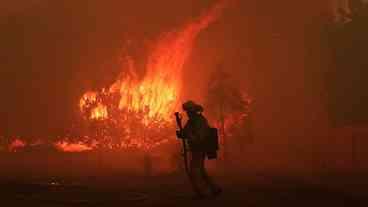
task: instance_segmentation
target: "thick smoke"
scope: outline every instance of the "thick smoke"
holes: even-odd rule
[[[43,0],[30,0],[26,1],[20,0],[15,0],[11,1],[3,1],[1,6],[0,9],[0,16],[5,16],[18,15],[28,12],[28,11],[36,8],[45,3],[45,1]]]
[[[342,10],[348,13],[352,12],[351,11],[351,6],[358,3],[358,4],[361,3],[365,4],[368,3],[368,0],[331,0],[331,8],[334,14],[337,18],[340,17],[339,10]]]

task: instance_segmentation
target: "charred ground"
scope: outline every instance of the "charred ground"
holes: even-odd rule
[[[289,177],[275,176],[242,174],[242,176],[233,174],[232,179],[220,175],[216,176],[222,183],[225,191],[222,196],[201,201],[191,201],[191,194],[184,175],[175,175],[146,178],[127,176],[123,178],[111,176],[101,179],[94,177],[80,179],[72,178],[56,178],[16,181],[1,181],[2,205],[9,206],[120,206],[224,206],[321,206],[365,206],[367,193],[363,193],[363,180],[352,180],[350,176],[334,176],[330,175],[313,182],[308,182],[302,179]]]

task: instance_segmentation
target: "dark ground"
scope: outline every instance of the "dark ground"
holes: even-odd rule
[[[112,206],[256,206],[284,206],[288,207],[307,206],[329,206],[333,207],[344,206],[367,206],[368,191],[366,189],[368,182],[364,182],[356,176],[330,176],[320,177],[313,182],[292,178],[287,178],[259,175],[248,175],[217,176],[216,178],[222,185],[225,191],[220,197],[199,201],[193,201],[189,186],[184,175],[175,175],[145,178],[130,176],[112,176],[108,178],[95,177],[83,178],[46,178],[30,180],[22,179],[12,180],[8,179],[1,181],[1,206],[75,206],[101,206],[105,207]]]

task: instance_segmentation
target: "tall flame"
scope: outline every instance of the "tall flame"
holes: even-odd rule
[[[225,5],[224,1],[221,1],[208,11],[196,21],[187,25],[177,32],[172,32],[162,35],[148,58],[146,69],[146,74],[141,82],[135,79],[136,75],[128,76],[114,83],[110,91],[113,92],[119,90],[121,97],[119,107],[121,109],[125,109],[136,112],[145,111],[145,119],[163,119],[167,120],[177,105],[181,94],[182,84],[182,74],[184,65],[192,51],[193,44],[200,31],[206,28],[209,24],[217,19]],[[130,71],[134,71],[133,67]]]
[[[83,94],[79,102],[79,108],[84,117],[87,121],[91,121],[91,128],[106,127],[97,133],[80,137],[76,140],[71,137],[60,139],[50,145],[58,150],[66,152],[80,152],[93,150],[100,147],[139,148],[139,149],[148,150],[168,142],[167,136],[167,132],[171,133],[171,124],[169,121],[172,114],[178,105],[182,94],[183,81],[182,78],[184,65],[187,61],[193,49],[194,42],[201,31],[207,28],[210,24],[218,19],[225,8],[231,0],[220,0],[214,5],[204,12],[200,17],[178,29],[161,35],[147,57],[146,56],[145,74],[140,78],[136,72],[135,62],[131,57],[125,57],[129,62],[119,77],[109,88],[98,91],[89,91]],[[38,146],[40,143],[27,143],[19,139],[15,139],[8,147],[8,151],[16,151],[27,147]],[[120,127],[117,131],[115,127]]]
[[[134,58],[128,57],[123,57],[128,61],[118,79],[107,89],[103,89],[98,92],[86,92],[80,100],[80,109],[82,113],[88,120],[101,121],[109,120],[105,123],[120,127],[120,135],[112,135],[120,137],[120,147],[128,147],[135,146],[146,149],[159,145],[167,141],[162,134],[153,135],[158,128],[161,133],[168,124],[174,111],[178,106],[182,93],[183,82],[182,78],[184,65],[187,61],[193,49],[194,42],[201,31],[205,29],[213,22],[219,18],[228,1],[221,0],[202,14],[199,18],[174,31],[161,35],[153,46],[146,59],[145,72],[143,77],[139,77],[136,71]]]
[[[142,79],[138,79],[135,73],[134,64],[129,64],[128,72],[126,71],[120,77],[109,89],[109,93],[120,93],[119,109],[131,112],[144,112],[144,121],[155,120],[168,120],[178,104],[179,99],[182,93],[182,74],[184,65],[191,53],[195,39],[202,30],[207,28],[209,24],[216,20],[220,16],[222,11],[226,5],[225,1],[220,1],[212,7],[196,20],[188,24],[182,28],[176,31],[167,33],[160,37],[147,59],[147,63],[145,67],[146,73]],[[91,113],[90,118],[95,119],[103,119],[108,117],[107,111],[100,103]],[[93,92],[88,92],[81,98],[81,111],[86,101],[96,101],[96,96]]]

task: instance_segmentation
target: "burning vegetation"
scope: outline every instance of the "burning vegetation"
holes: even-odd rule
[[[135,148],[142,149],[146,151],[169,141],[174,127],[172,120],[172,116],[179,103],[182,92],[182,74],[184,65],[191,53],[196,38],[200,32],[219,17],[225,5],[222,1],[208,10],[198,19],[177,30],[161,35],[157,42],[148,56],[145,67],[145,73],[143,77],[138,77],[135,60],[130,57],[124,57],[126,63],[123,72],[117,80],[109,88],[104,88],[100,91],[86,92],[82,97],[80,101],[80,111],[86,122],[96,126],[94,131],[96,134],[89,137],[104,147],[111,148]]]
[[[71,136],[60,138],[51,143],[39,142],[38,144],[46,144],[62,152],[80,152],[98,149],[136,149],[146,151],[170,142],[175,126],[172,119],[174,111],[178,109],[181,98],[183,86],[183,68],[191,53],[196,39],[200,32],[205,29],[213,22],[217,20],[228,3],[227,1],[220,1],[204,12],[200,17],[177,29],[160,35],[153,47],[149,50],[144,68],[145,74],[141,76],[137,74],[137,61],[128,55],[123,57],[124,62],[121,66],[122,71],[118,78],[109,86],[98,91],[87,91],[81,97],[79,103],[79,111],[87,130],[77,136]],[[36,146],[20,139],[15,139],[10,142],[8,150],[13,152],[28,146]]]

